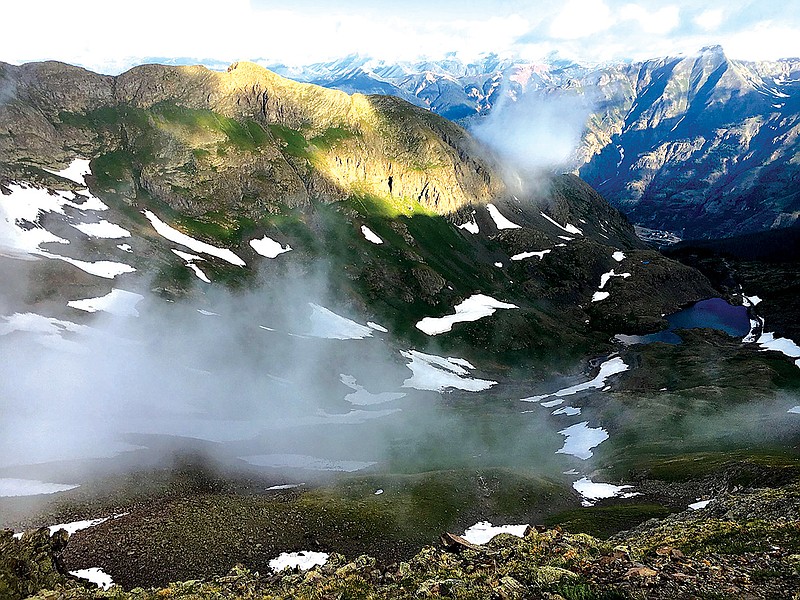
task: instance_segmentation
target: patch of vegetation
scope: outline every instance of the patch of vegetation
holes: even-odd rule
[[[381,195],[369,192],[356,191],[346,203],[364,217],[378,217],[386,219],[394,219],[400,217],[410,217],[420,215],[436,217],[436,214],[424,207],[417,200],[387,194]]]
[[[662,518],[673,512],[664,506],[656,504],[619,504],[611,506],[590,507],[559,513],[545,519],[545,525],[551,526],[560,525],[564,530],[574,533],[586,533],[604,539],[621,531],[629,529],[651,518]]]
[[[169,102],[162,102],[151,107],[145,114],[149,115],[153,124],[164,123],[175,125],[191,130],[204,130],[221,132],[225,135],[229,144],[238,150],[252,152],[269,142],[269,136],[262,126],[253,120],[245,120],[241,122],[206,109],[192,109],[176,105]]]
[[[342,127],[332,127],[327,129],[322,133],[310,139],[309,142],[321,150],[328,151],[334,148],[342,141],[356,137],[356,133],[349,129]]]
[[[123,150],[115,150],[110,152],[103,154],[94,159],[92,172],[101,188],[106,188],[117,189],[120,184],[124,182],[131,176],[134,171],[134,164],[135,158],[129,151]]]
[[[270,124],[268,128],[273,137],[281,142],[281,150],[288,155],[296,157],[310,160],[312,155],[309,149],[309,143],[301,132],[279,124]]]

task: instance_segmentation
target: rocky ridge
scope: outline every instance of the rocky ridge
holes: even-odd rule
[[[430,211],[444,215],[470,202],[484,202],[502,191],[502,182],[493,176],[491,163],[482,159],[463,130],[454,124],[389,97],[364,97],[289,81],[251,63],[235,63],[225,74],[199,67],[139,66],[117,77],[104,76],[59,63],[34,63],[22,66],[0,65],[0,85],[6,92],[0,110],[0,151],[4,158],[0,173],[8,177],[17,174],[14,163],[27,163],[33,166],[65,162],[72,151],[95,156],[99,151],[122,152],[144,147],[161,169],[143,162],[123,174],[154,194],[166,196],[171,205],[187,210],[210,194],[240,205],[245,196],[268,195],[272,201],[296,206],[308,203],[310,197],[337,200],[355,191],[413,198]]]

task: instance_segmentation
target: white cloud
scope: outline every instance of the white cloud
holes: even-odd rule
[[[114,74],[147,58],[211,59],[224,63],[236,60],[258,60],[299,64],[334,59],[354,52],[389,61],[438,58],[453,51],[466,61],[488,52],[537,59],[556,51],[560,56],[588,62],[651,58],[670,53],[691,53],[703,46],[720,42],[733,58],[774,58],[798,55],[800,20],[797,9],[781,8],[781,19],[754,25],[750,14],[770,14],[768,0],[745,3],[750,12],[742,13],[745,0],[705,0],[668,0],[666,5],[647,0],[566,0],[561,7],[545,0],[471,4],[468,11],[460,10],[455,0],[424,8],[422,0],[407,5],[380,0],[343,0],[330,4],[258,2],[247,0],[230,0],[222,5],[215,0],[138,0],[136,5],[98,0],[30,0],[3,3],[3,22],[16,25],[5,28],[0,39],[0,60],[17,63],[32,60],[55,59]]]
[[[569,0],[552,22],[549,31],[552,37],[558,39],[578,39],[609,29],[614,23],[611,11],[603,0]]]
[[[134,9],[116,10],[105,0],[87,0],[81,3],[32,1],[4,6],[5,21],[11,23],[35,23],[36,27],[10,27],[0,37],[0,60],[19,63],[30,60],[56,59],[108,72],[116,72],[139,59],[149,57],[176,57],[209,58],[224,61],[248,59],[302,63],[331,59],[352,53],[363,53],[390,60],[414,59],[422,55],[439,56],[455,51],[469,57],[488,50],[503,52],[513,47],[515,39],[530,29],[532,23],[518,14],[500,14],[484,18],[454,19],[444,17],[421,21],[402,14],[380,19],[342,4],[312,13],[291,9],[256,9],[246,0],[229,0],[222,9],[218,2],[209,0],[140,0]],[[81,32],[67,36],[64,32]]]
[[[724,11],[721,9],[709,9],[701,13],[701,14],[694,18],[693,22],[705,31],[716,31],[722,23],[724,16]]]
[[[800,57],[800,49],[797,43],[800,33],[800,29],[768,21],[764,21],[757,24],[749,30],[738,32],[721,37],[720,41],[728,56],[735,58],[753,60],[774,60],[779,58]]]
[[[680,24],[680,12],[678,7],[673,5],[667,6],[651,12],[637,4],[628,4],[621,7],[619,14],[621,21],[636,21],[643,32],[650,33],[650,34],[663,35],[667,34],[674,30]]]

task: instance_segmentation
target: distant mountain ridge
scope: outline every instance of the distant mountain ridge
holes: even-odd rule
[[[616,206],[621,208],[639,225],[676,232],[684,238],[726,236],[790,225],[800,214],[800,197],[796,188],[800,175],[800,58],[768,62],[748,62],[729,59],[720,46],[703,48],[697,56],[663,58],[637,63],[587,67],[563,61],[528,63],[493,56],[468,64],[453,59],[391,65],[356,56],[299,69],[274,68],[286,76],[352,92],[374,90],[395,95],[467,125],[488,115],[504,99],[517,101],[529,94],[557,100],[561,95],[584,97],[593,107],[572,167]]]

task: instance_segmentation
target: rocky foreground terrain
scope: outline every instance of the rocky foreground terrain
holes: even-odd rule
[[[4,598],[71,599],[107,598],[124,599],[188,598],[410,598],[414,597],[591,599],[596,598],[800,598],[800,486],[797,482],[777,488],[745,491],[719,498],[702,509],[680,513],[661,520],[653,519],[634,529],[603,540],[584,534],[569,534],[558,528],[530,527],[521,538],[502,533],[485,545],[473,545],[456,535],[442,534],[440,545],[426,547],[409,561],[381,566],[370,556],[349,557],[333,554],[325,565],[305,571],[287,570],[277,574],[253,572],[234,564],[227,576],[174,583],[162,588],[124,590],[116,585],[104,591],[67,574],[60,557],[68,542],[64,530],[50,536],[46,528],[29,532],[18,540],[8,531],[0,533],[0,593]]]

